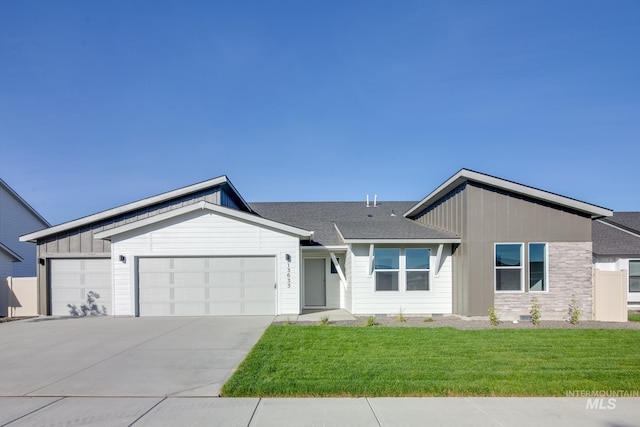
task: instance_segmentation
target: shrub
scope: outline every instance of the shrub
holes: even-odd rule
[[[534,297],[533,296],[531,303],[532,301],[532,305],[530,310],[531,322],[535,325],[539,325],[541,317],[541,308],[536,298]]]
[[[423,322],[427,323],[434,322],[435,322],[435,319],[432,317],[428,317],[424,318]]]
[[[490,324],[495,327],[499,325],[500,321],[499,319],[497,310],[493,306],[488,308],[489,320]]]
[[[567,312],[569,322],[574,325],[576,325],[580,322],[581,310],[578,305],[578,303],[575,297],[576,296],[572,296],[572,299],[569,305],[568,314]]]
[[[320,318],[320,325],[321,325],[325,326],[329,324],[329,316],[327,315],[325,315]]]
[[[378,324],[376,320],[375,316],[368,316],[366,319],[366,321],[365,326],[371,327],[369,326],[375,326]]]

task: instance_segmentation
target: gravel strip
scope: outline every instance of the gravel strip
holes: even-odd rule
[[[509,321],[500,322],[499,326],[492,327],[487,319],[472,319],[451,315],[450,316],[434,317],[412,317],[406,316],[404,322],[399,322],[396,316],[386,317],[376,317],[376,327],[425,327],[429,328],[446,327],[450,327],[461,330],[496,329],[636,329],[640,329],[640,322],[611,322],[589,321],[580,321],[576,326],[567,321],[550,321],[541,320],[539,325],[535,325],[529,321],[519,321],[516,323]],[[341,326],[360,327],[366,326],[367,320],[367,316],[358,316],[356,320],[346,321],[333,321],[329,319],[329,325]],[[307,326],[318,325],[320,322],[291,322],[300,326]],[[287,324],[287,322],[276,322],[273,324]]]

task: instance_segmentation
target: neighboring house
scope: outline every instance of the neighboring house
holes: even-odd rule
[[[532,296],[538,297],[545,318],[563,318],[572,298],[578,299],[586,319],[592,317],[592,219],[611,216],[610,210],[463,168],[420,202],[299,202],[247,203],[225,176],[189,186],[22,236],[21,240],[38,243],[41,314],[69,315],[69,307],[81,305],[90,290],[100,294],[98,303],[108,314],[130,316],[260,314],[297,314],[306,309],[343,308],[355,314],[458,314],[468,316],[486,316],[489,307],[496,306],[504,318],[516,318],[529,312]]]
[[[7,277],[36,277],[36,248],[33,244],[19,241],[19,236],[28,232],[50,226],[48,222],[37,212],[5,182],[0,178],[0,316],[7,316],[7,310],[9,299],[9,291]]]
[[[593,251],[595,268],[605,271],[627,271],[627,285],[628,295],[627,299],[629,308],[640,308],[640,212],[615,212],[611,217],[599,219],[593,222]]]

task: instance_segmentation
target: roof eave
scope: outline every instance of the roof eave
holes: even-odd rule
[[[191,205],[131,223],[118,227],[100,232],[95,234],[93,238],[100,239],[109,239],[114,236],[118,235],[150,225],[198,210],[206,210],[237,219],[261,225],[287,233],[305,239],[311,239],[313,235],[313,231],[306,230],[262,218],[255,215],[233,209],[202,201]]]
[[[348,244],[419,244],[450,244],[461,243],[461,238],[412,238],[408,239],[404,238],[355,238],[353,239],[347,238],[343,241]]]
[[[24,259],[18,254],[5,245],[1,243],[0,244],[0,250],[1,250],[6,253],[11,257],[14,258],[14,262],[22,262]]]
[[[4,181],[0,178],[0,186],[4,187],[14,198],[28,210],[36,217],[46,226],[52,225],[41,215],[25,200],[14,190]]]
[[[573,209],[577,211],[589,214],[592,219],[595,219],[614,215],[612,210],[553,193],[500,178],[466,169],[461,169],[412,208],[404,214],[404,217],[411,217],[459,186],[468,181],[476,182],[515,193]]]
[[[226,176],[222,176],[164,193],[100,212],[38,231],[21,236],[19,241],[23,241],[37,242],[37,239],[102,220],[123,214],[138,209],[168,200],[229,182]],[[232,185],[229,187],[236,191]]]

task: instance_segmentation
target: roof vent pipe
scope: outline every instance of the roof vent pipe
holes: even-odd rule
[[[369,199],[369,195],[367,193],[366,198],[366,207],[370,207]]]
[[[373,207],[377,207],[377,194],[374,194],[374,202]]]

